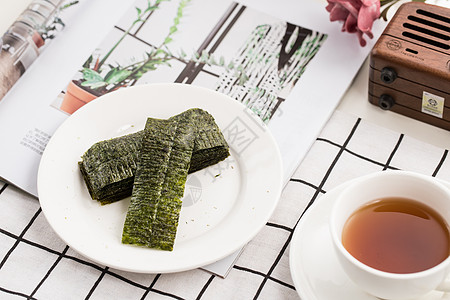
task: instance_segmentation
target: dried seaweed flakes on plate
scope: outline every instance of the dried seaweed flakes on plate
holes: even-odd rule
[[[83,154],[82,159],[79,163],[80,170],[92,199],[101,201],[104,204],[129,196],[131,192],[137,160],[137,156],[138,152],[141,147],[142,131],[117,138],[111,139],[96,143]]]
[[[80,170],[92,199],[100,201],[104,205],[124,198],[131,195],[134,178],[137,162],[137,154],[141,147],[144,130],[135,133],[99,142],[95,144],[83,154],[82,159],[79,163]],[[196,136],[189,172],[189,174],[215,164],[223,160],[229,156],[229,147],[223,135],[211,114],[199,108],[192,108],[169,119],[177,119],[189,117],[193,120],[191,126],[196,129],[197,138]]]
[[[148,119],[142,141],[130,203],[123,228],[122,241],[124,243],[171,251],[175,240],[185,184],[196,137],[195,130],[192,126],[193,119],[186,115],[177,119],[162,120]]]
[[[221,131],[211,114],[210,114],[205,111],[201,110],[201,112],[196,120],[197,136],[194,147],[189,173],[192,173],[222,161],[230,155],[229,147]]]

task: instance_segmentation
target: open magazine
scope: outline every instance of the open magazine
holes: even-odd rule
[[[329,22],[323,1],[284,1],[273,4],[269,1],[249,1],[235,2],[227,0],[214,1],[202,0],[138,0],[133,2],[100,0],[71,2],[52,0],[55,8],[47,11],[46,23],[42,25],[40,35],[30,34],[27,46],[15,52],[16,81],[8,89],[0,103],[0,137],[2,141],[0,160],[0,177],[37,197],[36,179],[39,161],[46,144],[58,126],[81,106],[105,94],[121,88],[148,83],[175,82],[197,85],[222,92],[245,104],[267,124],[278,143],[284,163],[285,179],[289,178],[334,109],[367,55],[376,37],[365,47],[359,47],[355,37],[341,32],[339,26]],[[250,143],[254,137],[243,128],[234,137]],[[8,55],[14,47],[7,48],[8,39],[4,38],[2,55]],[[377,22],[378,28],[374,28],[375,36],[380,35],[384,22]]]
[[[235,2],[228,0],[138,0],[134,1],[112,0],[81,0],[76,3],[53,0],[55,7],[46,20],[55,34],[50,31],[51,41],[31,35],[27,40],[29,48],[25,48],[13,58],[17,68],[13,82],[8,86],[0,103],[0,177],[37,197],[36,177],[41,156],[46,144],[60,124],[83,105],[115,90],[148,83],[173,82],[197,85],[219,91],[245,104],[267,124],[278,144],[282,156],[285,182],[289,179],[341,99],[385,25],[382,21],[376,22],[373,29],[375,37],[366,47],[360,47],[355,36],[342,33],[339,26],[330,22],[325,1],[315,0],[245,1]],[[230,138],[237,139],[242,147],[256,138],[242,123]],[[4,53],[15,49],[3,47]]]

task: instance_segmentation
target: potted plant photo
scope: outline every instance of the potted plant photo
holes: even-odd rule
[[[136,25],[145,21],[148,15],[159,7],[160,3],[167,0],[157,0],[153,3],[149,0],[147,0],[147,7],[143,9],[136,7],[137,16],[127,29],[103,57],[95,57],[92,55],[86,60],[78,74],[79,78],[71,81],[68,86],[61,105],[60,109],[71,114],[85,104],[100,96],[123,87],[129,86],[139,79],[148,71],[156,70],[159,65],[168,65],[170,60],[174,57],[166,46],[172,41],[172,37],[178,29],[178,25],[183,14],[184,8],[190,0],[181,0],[175,17],[167,35],[159,47],[153,47],[144,53],[142,59],[125,65],[117,63],[107,63],[108,59],[113,52]]]

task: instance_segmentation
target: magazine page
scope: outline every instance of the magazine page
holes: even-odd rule
[[[64,28],[45,50],[40,52],[38,57],[16,82],[0,102],[0,138],[2,145],[0,158],[2,165],[0,171],[0,178],[37,197],[36,179],[40,159],[46,144],[54,131],[69,116],[64,113],[53,108],[51,104],[89,54],[93,51],[98,43],[130,6],[132,2],[117,0],[80,0],[78,4],[65,11],[61,16],[65,24]]]
[[[65,26],[63,19],[64,11],[77,4],[77,0],[69,2],[62,0],[35,1],[30,2],[17,18],[8,28],[0,39],[0,100],[4,97],[16,82],[39,56],[39,55],[58,34]]]
[[[9,1],[4,1],[2,2],[5,7],[6,4],[7,9],[2,9],[0,12],[0,35],[3,35],[7,30],[14,22],[18,17],[26,8],[29,4],[31,0],[13,0]]]
[[[293,172],[334,109],[367,55],[375,39],[369,40],[367,47],[360,47],[355,36],[342,33],[336,24],[330,23],[324,1],[315,0],[270,2],[250,0],[240,2],[197,0],[165,1],[150,1],[140,0],[132,2],[96,0],[77,3],[77,13],[68,13],[64,31],[27,71],[0,103],[0,126],[10,129],[0,131],[0,138],[3,142],[0,175],[5,179],[37,197],[36,178],[40,156],[52,134],[61,123],[82,105],[116,89],[134,85],[163,82],[178,82],[210,88],[226,94],[245,104],[268,125],[279,145],[284,164],[286,179]],[[225,135],[239,142],[242,148],[256,138],[243,124],[236,124]],[[75,104],[70,103],[71,90],[80,89],[91,92],[87,99]],[[381,33],[383,22],[378,22],[374,29],[375,37]]]

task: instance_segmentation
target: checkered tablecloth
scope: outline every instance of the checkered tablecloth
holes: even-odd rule
[[[49,226],[36,199],[29,196],[11,185],[0,183],[0,299],[231,299],[299,299],[291,278],[289,266],[289,247],[294,229],[305,210],[329,190],[346,181],[373,172],[389,169],[403,169],[434,176],[450,181],[450,160],[447,150],[432,146],[399,133],[387,130],[345,113],[335,112],[301,164],[284,189],[279,205],[270,220],[257,236],[246,246],[231,271],[225,279],[199,269],[173,274],[138,274],[121,271],[93,263],[76,253],[59,238]]]

